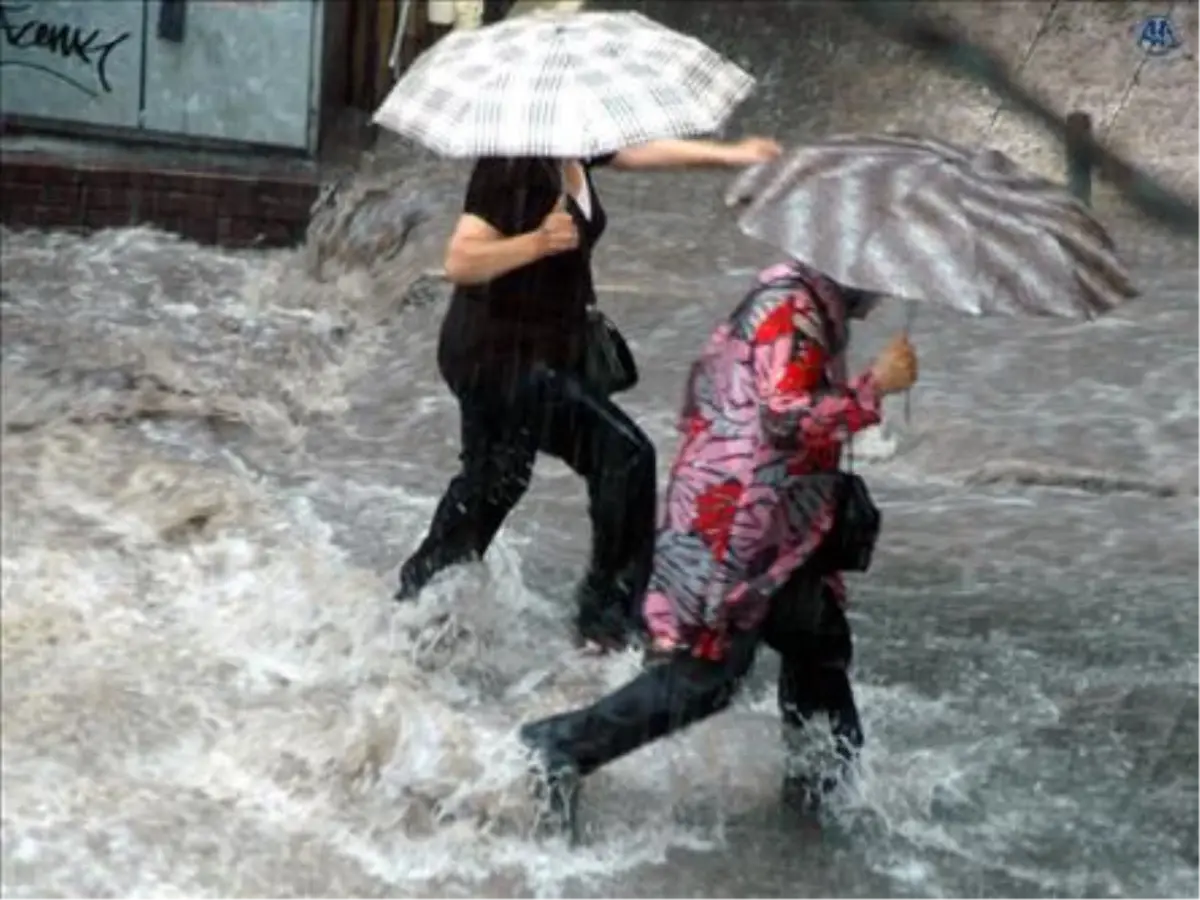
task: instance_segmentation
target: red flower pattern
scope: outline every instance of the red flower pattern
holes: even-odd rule
[[[710,430],[712,425],[711,421],[699,413],[694,413],[687,417],[682,426],[683,437],[680,451],[669,469],[673,479],[679,471],[682,464],[687,458],[687,453],[693,441]]]
[[[837,469],[840,459],[840,444],[835,441],[827,441],[810,440],[806,445],[803,452],[792,455],[786,461],[786,471],[789,476],[807,475],[815,473],[832,471]]]
[[[717,662],[721,661],[724,656],[726,642],[721,635],[711,629],[703,629],[692,642],[692,654],[696,657],[710,661]]]
[[[790,304],[785,303],[779,305],[767,315],[755,330],[753,340],[756,345],[767,345],[793,333],[792,312]]]
[[[724,560],[734,519],[744,487],[739,481],[727,481],[710,486],[696,498],[696,511],[692,524],[694,529],[708,544],[717,560]]]
[[[686,437],[689,441],[711,429],[711,422],[701,414],[694,414],[689,419],[687,425]]]
[[[826,355],[820,347],[813,343],[808,343],[801,349],[800,353],[787,364],[777,384],[777,389],[782,392],[792,394],[801,394],[812,390],[821,384],[826,366]]]

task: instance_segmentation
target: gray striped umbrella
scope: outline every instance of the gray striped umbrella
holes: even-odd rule
[[[802,147],[772,163],[744,172],[725,195],[728,206],[747,205],[738,222],[746,234],[776,245],[847,286],[888,296],[941,303],[971,314],[1004,313],[1091,319],[1138,295],[1106,231],[1085,206],[1058,185],[1022,171],[1013,161],[994,150],[973,151],[938,141],[901,134],[867,136],[840,136]]]
[[[564,14],[535,14],[477,29],[451,33],[424,53],[394,87],[375,114],[374,122],[451,157],[509,156],[588,157],[659,139],[715,132],[753,88],[754,78],[694,38],[678,33],[634,12],[584,12]]]

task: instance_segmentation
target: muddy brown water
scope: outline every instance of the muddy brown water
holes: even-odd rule
[[[396,565],[420,537],[457,454],[457,413],[432,364],[442,299],[405,306],[393,274],[333,273],[321,284],[306,276],[302,253],[221,253],[141,229],[88,236],[2,232],[2,545],[0,886],[6,896],[1196,896],[1197,884],[1197,280],[1194,251],[1128,222],[1118,233],[1146,295],[1113,317],[1086,324],[974,320],[923,309],[913,330],[923,370],[909,425],[895,408],[858,456],[884,508],[886,534],[873,572],[852,584],[859,688],[868,741],[861,778],[821,831],[789,819],[777,801],[781,765],[768,652],[751,687],[729,713],[619,762],[590,779],[585,792],[586,846],[574,851],[528,838],[531,814],[513,731],[522,720],[591,698],[636,671],[635,657],[580,658],[568,641],[569,591],[587,555],[583,489],[568,469],[548,459],[484,563],[457,571],[404,610],[388,602]],[[599,184],[613,220],[597,263],[603,303],[635,344],[644,379],[623,401],[669,461],[682,378],[703,338],[773,252],[739,237],[719,205],[723,177],[605,175]],[[415,178],[445,228],[462,191],[461,169],[425,164]],[[881,309],[853,338],[860,361],[903,321],[902,310]],[[430,239],[412,266],[436,265],[438,240]]]

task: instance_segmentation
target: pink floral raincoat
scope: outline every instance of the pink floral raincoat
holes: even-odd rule
[[[721,657],[730,628],[754,628],[765,616],[771,596],[810,557],[832,525],[834,483],[843,443],[854,433],[880,421],[880,399],[870,372],[847,381],[843,352],[847,335],[844,303],[835,282],[795,261],[763,270],[748,297],[715,331],[691,372],[680,422],[682,442],[672,468],[655,549],[654,567],[644,609],[653,638],[669,644],[688,644],[698,656]],[[825,576],[840,601],[846,595],[839,574]]]

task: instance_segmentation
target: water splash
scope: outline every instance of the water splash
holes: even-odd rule
[[[1194,706],[1195,656],[1176,636],[1194,632],[1195,503],[1100,496],[1087,509],[1046,495],[960,487],[997,434],[1063,430],[1069,413],[1105,391],[1112,417],[1132,424],[1111,451],[1176,466],[1194,429],[1194,375],[1167,359],[1119,386],[1100,380],[1063,399],[1061,382],[1021,382],[1024,397],[996,396],[994,375],[1038,340],[998,342],[986,323],[933,347],[915,413],[926,443],[899,431],[865,463],[880,486],[891,530],[877,573],[856,589],[862,702],[869,738],[861,782],[844,796],[824,839],[808,841],[772,819],[782,761],[771,697],[758,683],[728,714],[598,772],[586,785],[586,847],[533,843],[525,764],[512,732],[521,721],[586,701],[633,674],[636,658],[582,658],[569,647],[565,596],[584,555],[583,490],[561,465],[539,466],[539,481],[484,563],[449,574],[412,607],[390,605],[391,569],[424,529],[454,451],[455,416],[430,364],[438,311],[411,305],[391,281],[403,253],[377,271],[349,264],[312,279],[298,253],[221,253],[137,228],[80,237],[4,233],[0,616],[4,808],[0,839],[5,894],[249,895],[558,895],[608,891],[780,893],[812,892],[1170,892],[1194,883],[1195,864],[1179,862],[1171,841],[1195,821],[1154,792],[1180,790],[1187,736],[1173,713]],[[627,403],[663,448],[671,446],[678,372],[728,298],[697,282],[673,309],[632,294],[613,297],[614,313],[640,340],[645,380]],[[1142,771],[1144,794],[1125,800],[1074,783],[1073,767],[1105,786]],[[1109,834],[1122,816],[1138,826],[1116,853]],[[1179,309],[1167,308],[1156,333],[1178,333]]]

